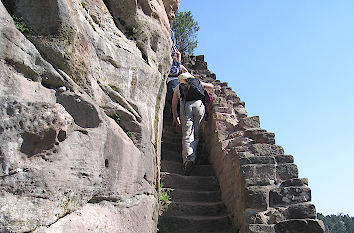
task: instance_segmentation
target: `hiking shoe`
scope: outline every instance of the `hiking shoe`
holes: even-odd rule
[[[184,174],[185,176],[189,176],[191,173],[193,166],[193,161],[187,160],[184,164]]]

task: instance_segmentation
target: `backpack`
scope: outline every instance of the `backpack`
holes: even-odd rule
[[[205,89],[205,99],[204,103],[205,107],[205,121],[208,121],[210,117],[212,109],[212,106],[213,98]]]
[[[178,61],[175,60],[174,59],[171,67],[169,76],[175,77],[178,76],[179,73],[181,69],[180,64]]]
[[[199,79],[192,77],[191,78],[183,79],[181,83],[180,84],[180,95],[183,101],[202,100],[204,104],[205,98],[205,91],[203,86],[199,80]]]

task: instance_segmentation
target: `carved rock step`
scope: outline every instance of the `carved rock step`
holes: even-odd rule
[[[230,220],[228,214],[223,216],[211,216],[207,217],[201,216],[163,216],[159,224],[159,229],[165,229],[161,232],[176,233],[207,233],[212,232],[216,233],[229,232],[230,228]]]
[[[181,144],[181,140],[182,140],[181,136],[178,136],[174,137],[163,137],[162,140],[162,146],[164,146],[164,143],[178,143],[181,145],[179,146],[183,146]]]
[[[168,150],[181,152],[182,150],[181,140],[177,140],[173,141],[163,141],[162,147],[162,151],[163,150],[167,149]]]
[[[162,133],[162,137],[163,139],[170,138],[178,138],[180,139],[182,135],[180,135],[182,134],[177,132],[176,133],[175,128],[170,128],[172,129],[163,129]]]
[[[161,180],[164,185],[165,188],[181,189],[185,190],[206,191],[215,191],[219,190],[219,185],[215,176],[185,176],[177,174],[164,172],[161,172]]]
[[[164,121],[164,126],[163,130],[171,130],[176,128],[175,125],[176,124],[172,125],[172,121]]]
[[[168,211],[166,211],[165,216],[216,216],[225,215],[227,214],[225,205],[221,201],[217,202],[181,202],[173,201],[168,207]]]
[[[174,173],[176,174],[183,175],[182,163],[180,162],[174,161],[162,160],[161,163],[161,171],[166,172]],[[192,170],[191,175],[192,176],[214,176],[215,174],[212,165],[195,165]]]
[[[170,136],[164,136],[163,134],[162,139],[162,146],[164,142],[170,142],[179,143],[181,144],[182,135],[180,134],[175,134],[173,133],[172,135],[172,132]]]
[[[192,190],[194,191],[189,190],[175,189],[169,189],[168,192],[169,196],[170,196],[172,201],[181,202],[183,201],[188,202],[217,202],[221,200],[221,194],[219,190],[217,191],[198,191]]]
[[[162,149],[161,156],[161,160],[164,161],[173,161],[182,163],[182,159],[181,152],[168,150],[166,149]]]
[[[179,162],[182,162],[182,158],[181,151],[174,150],[164,147],[163,146],[161,154],[161,159],[164,160]],[[207,165],[211,164],[209,163],[208,154],[207,155],[203,148],[199,148],[199,146],[198,145],[197,153],[196,164],[202,164]]]

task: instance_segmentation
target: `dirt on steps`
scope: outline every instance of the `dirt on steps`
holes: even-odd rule
[[[233,230],[229,215],[225,206],[221,200],[219,184],[214,174],[213,167],[209,164],[207,151],[204,149],[203,140],[199,140],[197,161],[193,168],[190,176],[185,176],[182,168],[181,149],[181,135],[176,133],[169,116],[165,111],[164,118],[164,127],[162,141],[161,166],[161,182],[163,186],[161,191],[164,195],[163,210],[159,218],[158,233],[207,233],[211,232],[218,233],[236,233],[237,231]],[[165,200],[167,195],[169,200]]]

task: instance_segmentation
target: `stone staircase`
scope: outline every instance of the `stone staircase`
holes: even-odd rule
[[[183,174],[181,154],[181,135],[177,133],[172,125],[171,119],[165,112],[164,119],[164,125],[162,141],[161,166],[161,181],[163,185],[163,189],[168,192],[170,199],[168,207],[161,215],[159,219],[159,233],[207,233],[211,232],[220,233],[233,233],[231,221],[225,206],[221,200],[219,184],[214,174],[213,167],[208,163],[207,153],[204,148],[202,139],[198,146],[198,158],[189,177]]]

